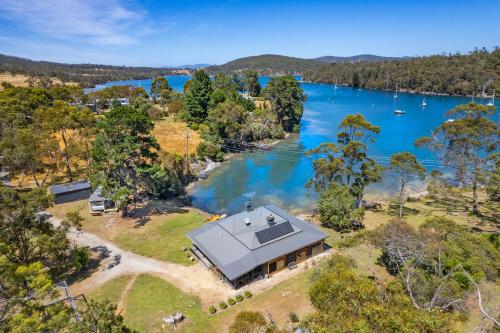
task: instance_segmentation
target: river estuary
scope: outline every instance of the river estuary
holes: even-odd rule
[[[381,131],[375,143],[370,144],[369,155],[382,164],[387,164],[392,153],[406,151],[413,152],[426,168],[430,170],[443,167],[434,155],[426,150],[415,148],[413,144],[416,139],[422,136],[429,135],[431,130],[448,119],[445,112],[459,104],[469,102],[471,98],[425,95],[427,106],[422,106],[423,95],[399,93],[398,98],[394,98],[394,92],[388,92],[354,88],[316,83],[300,83],[308,97],[302,119],[300,133],[289,137],[275,145],[273,150],[239,154],[212,171],[208,179],[197,182],[192,192],[193,205],[208,212],[233,213],[242,209],[245,201],[252,197],[255,205],[273,203],[285,209],[296,210],[308,210],[316,199],[315,194],[304,186],[313,174],[311,162],[303,153],[323,142],[335,141],[339,123],[347,115],[353,113],[361,113],[372,123],[381,127]],[[394,181],[388,173],[381,183],[369,186],[366,193],[373,198],[386,197],[394,192]],[[94,88],[99,90],[106,86],[127,84],[144,87],[147,91],[152,80],[134,80],[107,83]],[[188,76],[170,76],[166,78],[174,89],[181,91]],[[405,115],[394,115],[394,109],[405,110]],[[261,77],[261,84],[265,85],[268,77]]]

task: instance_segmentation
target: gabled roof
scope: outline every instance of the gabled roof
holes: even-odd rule
[[[77,182],[54,185],[49,187],[50,193],[54,195],[58,195],[62,194],[75,192],[84,190],[91,189],[91,184],[87,181],[81,181]]]
[[[232,280],[248,272],[257,266],[276,258],[287,254],[324,239],[327,235],[314,226],[295,217],[273,205],[268,205],[249,211],[245,211],[205,225],[188,233],[188,236],[193,242],[224,274],[228,278]],[[274,219],[274,225],[269,225],[267,219],[271,214]],[[267,236],[258,238],[259,233]]]

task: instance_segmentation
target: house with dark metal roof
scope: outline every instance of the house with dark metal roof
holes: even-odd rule
[[[87,181],[81,181],[77,182],[53,185],[49,187],[49,192],[54,196],[54,200],[56,204],[64,203],[74,201],[90,198],[89,197],[91,194],[91,184]]]
[[[233,287],[238,288],[257,279],[271,277],[277,272],[324,251],[324,239],[328,236],[315,226],[289,214],[283,210],[273,205],[267,205],[253,209],[251,205],[247,205],[247,210],[207,224],[186,234],[192,242],[191,251],[208,267],[216,272],[222,279]]]

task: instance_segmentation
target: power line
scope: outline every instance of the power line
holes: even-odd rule
[[[311,158],[307,156],[296,157],[290,156],[285,156],[278,154],[274,154],[270,152],[266,153],[266,152],[259,151],[259,153],[253,156],[259,159],[271,161],[272,160],[277,160],[295,162],[301,162],[311,160]],[[442,163],[434,162],[420,162],[425,167],[437,169],[445,169],[448,167]],[[248,149],[234,147],[232,146],[222,145],[223,148],[241,153],[245,153],[249,152]],[[382,164],[385,164],[389,162],[388,160],[383,160],[375,158],[368,156],[370,158]]]
[[[265,155],[266,155],[268,160],[273,159],[278,159],[282,160],[300,162],[304,160],[311,160],[312,158],[308,156],[302,151],[303,156],[291,156],[285,155],[278,153],[273,152],[274,149],[270,151],[267,151]],[[430,168],[432,167],[447,168],[447,166],[441,162],[437,160],[424,159],[422,160],[418,160],[422,165]],[[390,157],[381,156],[373,155],[369,155],[366,157],[373,159],[373,160],[382,164],[388,164],[390,161]],[[223,144],[222,147],[230,150],[243,153],[245,152],[249,152],[249,149],[240,148],[233,146]],[[260,153],[263,154],[262,150]]]
[[[287,152],[298,154],[306,154],[306,150],[299,148],[295,149],[291,149],[280,147],[272,147],[272,151]],[[422,164],[438,164],[445,166],[440,160],[431,158],[426,158],[424,159],[416,159]],[[249,142],[238,140],[226,139],[222,139],[225,141],[231,142],[239,144],[243,146],[249,146],[254,144]],[[385,160],[389,161],[391,158],[391,156],[372,155],[368,155],[369,158],[381,160],[381,161]],[[236,148],[228,145],[226,145],[233,149]],[[294,156],[289,156],[292,157]]]

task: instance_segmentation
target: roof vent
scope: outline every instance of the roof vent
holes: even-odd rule
[[[271,225],[269,226],[275,225],[275,219],[273,215],[271,214],[266,217],[266,218],[268,225]]]
[[[246,226],[250,226],[251,224],[250,218],[246,217],[244,220]]]
[[[248,200],[245,204],[246,209],[248,212],[253,210],[253,204],[251,200]]]

